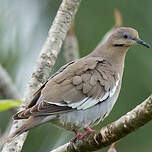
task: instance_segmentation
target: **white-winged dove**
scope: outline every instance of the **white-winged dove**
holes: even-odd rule
[[[124,66],[124,62],[126,53],[129,47],[135,44],[141,44],[149,48],[150,46],[146,43],[139,39],[138,32],[132,28],[121,27],[115,29],[106,37],[105,42],[88,55],[80,59],[71,62],[62,67],[34,94],[34,98],[26,108],[26,109],[14,115],[14,120],[24,119],[28,119],[23,126],[16,130],[16,132],[11,136],[14,137],[32,128],[48,121],[53,123],[60,127],[64,128],[68,130],[75,131],[79,135],[78,129],[84,128],[85,134],[91,131],[90,126],[96,125],[103,119],[108,116],[114,105],[116,101],[120,91],[121,85]]]

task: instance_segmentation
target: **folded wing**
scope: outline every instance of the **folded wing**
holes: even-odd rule
[[[40,116],[56,114],[70,111],[75,110],[84,110],[90,108],[95,105],[99,103],[103,102],[109,98],[112,97],[119,83],[119,77],[113,69],[111,64],[101,58],[94,57],[90,57],[81,59],[77,61],[71,63],[63,67],[43,85],[34,98],[30,105],[25,110],[18,113],[14,116],[14,119],[26,119],[32,116]]]

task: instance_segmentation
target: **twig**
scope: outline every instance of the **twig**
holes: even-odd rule
[[[107,146],[120,139],[124,137],[130,133],[136,130],[147,123],[151,120],[152,120],[152,95],[149,97],[148,97],[145,101],[129,112],[116,121],[109,124],[101,129],[100,131],[96,133],[92,133],[84,138],[83,140],[79,140],[75,143],[68,143],[63,146],[62,145],[62,149],[65,149],[62,152],[75,152],[92,151],[100,149]],[[60,147],[50,152],[60,152],[62,151],[59,151]]]
[[[58,148],[51,151],[49,152],[67,152],[67,148],[70,144],[71,143],[66,143],[66,144],[59,147]]]
[[[9,75],[5,69],[0,65],[0,92],[3,98],[6,99],[18,99],[16,100],[20,99],[20,96],[10,77],[9,76]]]
[[[104,36],[97,46],[98,47],[99,47],[108,39],[110,35],[113,31],[114,30],[116,29],[114,28],[121,27],[123,24],[123,19],[121,13],[116,9],[114,10],[114,14],[115,24],[114,25]]]
[[[65,39],[64,45],[63,46],[64,52],[64,56],[67,62],[70,62],[71,61],[79,58],[79,50],[78,41],[74,32],[74,22],[72,22],[72,23],[69,30],[68,29],[67,35]]]
[[[37,63],[30,82],[25,92],[23,100],[28,101],[30,101],[34,92],[48,79],[51,70],[56,60],[57,55],[59,52],[61,47],[67,31],[75,15],[81,0],[63,0],[58,11],[51,28],[47,39],[42,49],[40,56],[37,61]],[[15,140],[10,142],[10,143],[5,144],[3,149],[2,152],[20,152],[22,148],[24,142],[26,138],[27,133],[24,133],[16,138]],[[10,133],[14,132],[17,128],[23,125],[24,121],[14,121]],[[24,108],[26,106],[24,105],[20,106],[20,110]]]
[[[121,27],[123,24],[123,18],[119,10],[115,9],[114,12],[115,26],[116,27]]]

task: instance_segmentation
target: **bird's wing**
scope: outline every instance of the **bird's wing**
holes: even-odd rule
[[[33,95],[33,97],[29,104],[27,105],[26,109],[28,109],[32,107],[36,104],[38,100],[41,95],[41,92],[42,90],[48,82],[48,81],[60,73],[71,64],[72,64],[76,61],[72,61],[68,63],[63,66],[54,74],[38,89]]]
[[[48,81],[60,73],[69,66],[69,65],[74,63],[76,61],[72,61],[68,63],[63,66],[54,74],[37,90],[33,95],[33,98],[32,99],[26,107],[25,110],[19,112],[14,115],[13,114],[13,118],[14,120],[21,119],[25,119],[29,118],[29,115],[31,108],[35,107],[33,106],[38,107],[36,106],[35,106],[39,100],[40,96],[41,96],[41,92],[42,90],[48,82]],[[26,116],[25,113],[28,113]],[[52,108],[53,109],[55,106],[52,107]]]
[[[70,64],[64,68],[50,79],[49,80],[42,89],[41,91],[41,95],[36,105],[35,105],[30,108],[26,109],[26,111],[20,113],[20,117],[26,116],[27,117],[32,116],[36,116],[54,114],[65,112],[73,110],[84,110],[93,106],[101,102],[103,102],[114,94],[120,80],[119,79],[111,64],[101,58],[93,57],[87,57],[89,58],[84,58]]]

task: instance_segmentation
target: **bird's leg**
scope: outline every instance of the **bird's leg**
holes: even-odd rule
[[[80,137],[80,139],[82,139],[87,135],[93,132],[96,132],[96,130],[93,130],[88,126],[84,128],[84,132]]]
[[[77,139],[81,138],[82,134],[77,130],[75,129],[73,130],[75,134],[75,137],[72,138],[72,142],[75,142]]]
[[[93,132],[96,132],[96,130],[93,130],[88,126],[84,128],[84,133],[82,134],[77,130],[75,129],[73,130],[75,133],[76,134],[75,137],[72,138],[72,142],[76,142],[77,139],[82,139],[87,135]]]
[[[116,142],[112,143],[111,147],[114,149],[115,147]]]
[[[107,152],[116,152],[116,150],[115,146],[116,142],[112,143],[112,144],[108,150]]]

